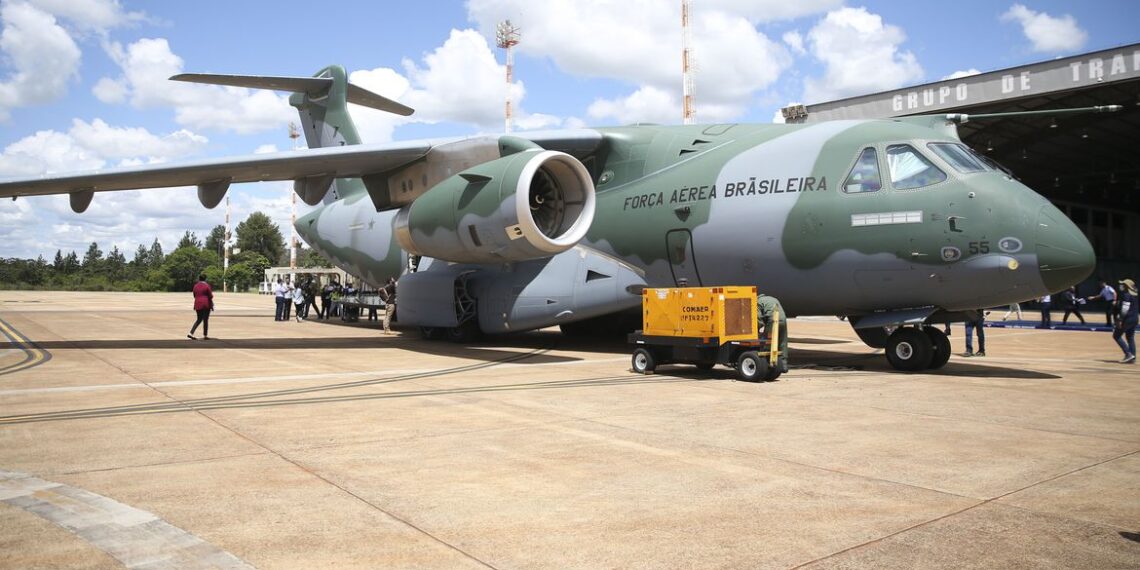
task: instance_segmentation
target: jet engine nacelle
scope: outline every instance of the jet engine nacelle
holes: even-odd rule
[[[398,213],[395,225],[395,234],[402,248],[410,253],[452,262],[467,263],[497,263],[547,258],[572,248],[584,237],[592,222],[595,211],[595,189],[591,177],[583,164],[572,156],[561,152],[529,149],[478,165],[440,182]]]

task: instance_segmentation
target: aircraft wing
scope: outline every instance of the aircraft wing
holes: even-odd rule
[[[72,194],[73,210],[77,206],[76,199],[90,201],[91,195],[96,192],[197,185],[200,191],[200,199],[205,194],[216,194],[219,202],[230,183],[289,180],[301,180],[314,177],[351,178],[394,169],[425,156],[434,145],[431,141],[414,141],[377,145],[358,145],[312,149],[165,164],[160,164],[17,179],[0,179],[0,197],[10,197],[58,194]],[[216,201],[202,199],[208,208],[217,205]],[[85,210],[87,204],[81,203],[76,212]]]
[[[77,212],[84,212],[97,192],[188,186],[197,186],[201,203],[208,208],[216,207],[232,183],[293,180],[298,193],[310,204],[315,204],[324,194],[332,180],[339,178],[363,178],[371,193],[375,192],[378,210],[401,205],[383,197],[388,193],[386,175],[413,163],[440,164],[448,176],[453,172],[498,157],[498,137],[476,137],[398,142],[375,145],[354,145],[298,150],[273,153],[62,174],[51,174],[20,179],[0,179],[0,198],[60,194],[70,194],[72,208]],[[517,137],[550,148],[579,155],[593,151],[602,140],[601,133],[588,129],[538,132]]]

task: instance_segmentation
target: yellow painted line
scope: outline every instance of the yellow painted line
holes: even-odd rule
[[[0,319],[0,331],[14,347],[25,354],[24,361],[0,368],[0,375],[11,374],[37,366],[51,359],[51,354],[47,351],[38,347],[35,343],[23,335],[17,330],[2,319]]]

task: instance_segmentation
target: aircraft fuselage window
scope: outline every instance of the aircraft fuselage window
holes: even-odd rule
[[[956,170],[963,173],[970,173],[986,171],[991,169],[973,151],[964,145],[959,143],[928,143],[928,148],[945,161]]]
[[[897,190],[913,189],[927,186],[941,182],[946,179],[946,174],[934,165],[910,145],[904,144],[888,146],[886,152],[892,186]]]
[[[879,167],[877,159],[877,152],[875,148],[868,147],[863,150],[843,185],[844,192],[851,193],[860,193],[879,191],[882,185]]]

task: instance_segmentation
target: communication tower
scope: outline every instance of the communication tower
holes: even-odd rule
[[[506,86],[505,109],[505,133],[511,133],[512,112],[511,89],[513,78],[513,47],[520,42],[520,31],[508,19],[498,24],[496,30],[496,37],[497,47],[506,50]]]
[[[695,112],[693,98],[694,84],[692,75],[690,17],[690,0],[682,0],[681,4],[682,14],[682,60],[683,82],[683,124],[693,124],[695,120]]]
[[[297,251],[299,244],[296,234],[295,223],[296,225],[296,191],[290,192],[291,204],[290,244],[290,269],[296,269],[297,265]],[[292,140],[292,146],[293,150],[297,150],[300,133],[296,124],[289,122],[289,136]]]

